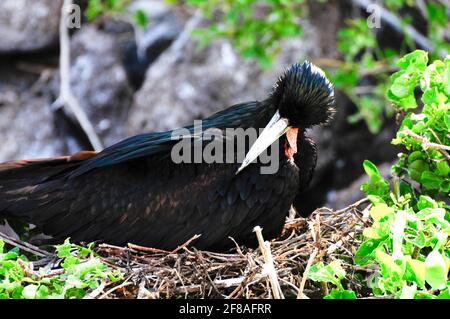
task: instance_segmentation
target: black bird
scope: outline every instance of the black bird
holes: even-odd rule
[[[193,245],[201,249],[223,250],[231,246],[230,236],[240,244],[255,245],[253,227],[262,226],[265,237],[272,238],[280,234],[289,210],[295,198],[309,185],[317,160],[316,144],[304,134],[309,127],[329,122],[334,112],[334,96],[333,87],[319,68],[306,61],[302,64],[294,64],[281,76],[268,97],[262,101],[255,101],[234,105],[203,120],[202,130],[213,128],[225,137],[225,128],[265,128],[251,147],[245,148],[246,156],[243,163],[177,163],[170,157],[174,147],[181,139],[189,141],[189,145],[197,145],[203,140],[202,149],[209,145],[203,135],[195,133],[195,126],[186,127],[189,136],[174,138],[174,131],[150,133],[134,136],[109,147],[98,153],[87,151],[70,156],[36,160],[12,161],[0,165],[0,217],[25,221],[37,225],[44,233],[59,239],[70,237],[74,241],[103,241],[113,244],[133,243],[163,249],[173,249],[197,234],[202,235]],[[254,160],[272,143],[279,147],[277,163],[279,168],[274,174],[261,174],[263,163]]]

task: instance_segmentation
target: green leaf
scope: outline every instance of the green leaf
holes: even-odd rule
[[[439,175],[443,177],[449,177],[450,175],[450,165],[444,160],[437,163],[436,164],[437,170],[439,171]]]
[[[437,297],[437,299],[450,299],[450,283],[445,289],[441,291],[441,292]]]
[[[28,299],[35,299],[36,297],[36,295],[38,287],[39,286],[32,284],[25,286],[22,292],[23,298]]]
[[[428,62],[428,52],[421,50],[415,50],[414,52],[407,54],[400,59],[397,63],[397,64],[400,68],[405,69],[412,67],[417,68],[423,71],[426,67]]]
[[[381,220],[386,218],[387,217],[393,217],[394,215],[394,209],[383,203],[377,205],[372,207],[369,212],[374,221],[381,221]]]
[[[36,299],[44,299],[48,298],[49,292],[48,287],[41,285],[37,291],[36,294]]]
[[[421,176],[420,181],[423,186],[429,189],[438,189],[440,188],[440,184],[444,181],[440,176],[430,171],[424,171]]]
[[[354,259],[355,264],[362,266],[364,266],[370,263],[373,259],[373,253],[378,246],[379,246],[382,241],[375,239],[368,239],[362,243],[358,249],[355,254]]]
[[[341,290],[333,288],[330,293],[330,294],[324,297],[324,299],[356,299],[356,295],[354,291],[350,290]]]
[[[68,237],[64,242],[63,244],[59,245],[56,246],[56,249],[58,257],[63,258],[70,256],[70,252],[72,248],[72,245],[70,244],[70,240]]]
[[[140,9],[134,12],[134,20],[137,25],[143,28],[145,28],[148,24],[148,18],[145,12],[141,9]]]
[[[322,262],[317,263],[311,267],[308,273],[308,278],[314,281],[321,282],[327,282],[332,283],[342,289],[342,286],[340,280],[345,277],[345,272],[341,265],[339,260],[336,260],[325,266]]]
[[[426,208],[438,208],[438,205],[435,200],[434,201],[431,197],[424,195],[420,195],[419,197],[419,201],[417,202],[417,206],[419,210],[422,210]]]
[[[382,178],[380,173],[379,172],[379,171],[375,164],[368,160],[364,160],[363,165],[364,170],[371,180],[378,180]]]
[[[411,258],[411,256],[406,256],[405,261],[406,259],[406,266],[404,278],[409,281],[414,282],[420,287],[423,288],[425,285],[426,266],[424,262],[414,259]]]
[[[439,289],[443,289],[446,287],[447,279],[447,271],[448,273],[447,266],[445,260],[439,251],[433,250],[427,257],[425,261],[426,272],[425,274],[426,282],[435,290]]]
[[[414,282],[411,286],[409,286],[405,283],[402,289],[401,296],[400,294],[400,299],[414,299],[415,295],[417,291],[417,286]]]
[[[380,265],[383,277],[390,277],[394,275],[392,274],[396,274],[397,276],[402,274],[403,272],[399,265],[396,264],[393,258],[389,255],[382,251],[382,249],[376,249],[375,254],[376,258]]]

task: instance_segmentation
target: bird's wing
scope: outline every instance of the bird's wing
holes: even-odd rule
[[[83,162],[77,169],[70,173],[70,178],[78,176],[97,168],[118,164],[127,161],[147,156],[156,155],[168,155],[172,146],[183,138],[191,138],[195,140],[203,137],[197,135],[197,128],[192,125],[180,129],[164,132],[156,132],[134,136],[124,140],[105,149],[96,156]],[[222,129],[234,127],[245,126],[248,121],[255,122],[255,117],[259,113],[255,112],[261,103],[254,101],[235,105],[225,110],[216,113],[202,121],[201,131],[212,128],[217,128]],[[182,131],[189,132],[190,136],[180,135]]]

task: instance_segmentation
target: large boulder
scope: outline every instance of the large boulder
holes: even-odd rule
[[[0,0],[0,53],[28,52],[45,49],[54,46],[58,43],[58,32],[62,0]]]

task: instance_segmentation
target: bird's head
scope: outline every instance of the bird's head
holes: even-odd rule
[[[259,137],[252,146],[247,154],[245,159],[238,171],[239,172],[255,159],[268,147],[276,140],[285,134],[290,147],[293,153],[297,152],[297,134],[300,129],[302,131],[315,125],[326,124],[331,120],[335,111],[334,104],[335,104],[333,87],[330,81],[326,77],[322,70],[308,61],[301,64],[295,64],[288,68],[276,83],[268,101],[277,110]]]
[[[273,104],[277,107],[280,117],[287,119],[290,127],[305,129],[315,125],[324,124],[328,123],[332,118],[335,111],[334,106],[334,93],[333,86],[327,78],[322,70],[308,61],[301,64],[295,64],[288,68],[275,85],[271,96]]]

